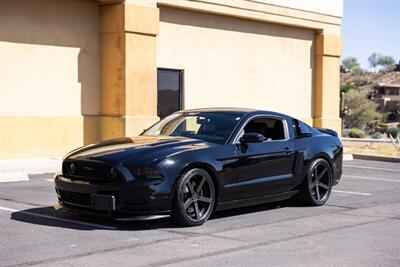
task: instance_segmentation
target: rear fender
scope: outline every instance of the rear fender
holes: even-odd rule
[[[317,129],[319,132],[333,136],[338,137],[338,133],[335,131],[331,129],[323,128],[314,128]]]

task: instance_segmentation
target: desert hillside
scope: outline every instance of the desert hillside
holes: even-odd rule
[[[362,89],[370,91],[375,85],[380,84],[396,84],[400,85],[400,72],[390,71],[392,72],[383,72],[371,73],[367,72],[355,73],[356,72],[341,73],[341,88],[348,86],[353,86]]]

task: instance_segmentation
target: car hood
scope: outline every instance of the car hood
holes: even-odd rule
[[[184,151],[207,147],[213,145],[202,140],[186,138],[184,137],[156,136],[138,136],[136,137],[127,137],[109,140],[82,147],[75,150],[66,155],[65,159],[88,160],[93,160],[106,162],[114,164],[123,163],[137,159],[150,161],[156,161],[157,159],[164,158],[168,155]]]

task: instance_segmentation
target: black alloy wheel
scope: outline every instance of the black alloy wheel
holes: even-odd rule
[[[330,165],[325,159],[319,158],[311,163],[308,169],[303,185],[301,195],[303,201],[307,204],[315,206],[319,206],[324,205],[327,201],[330,195],[332,188],[332,170]]]
[[[179,181],[176,192],[171,214],[174,220],[178,223],[185,226],[195,226],[203,224],[210,216],[213,211],[215,203],[215,188],[211,176],[203,169],[196,168],[191,170],[190,170],[183,175]]]

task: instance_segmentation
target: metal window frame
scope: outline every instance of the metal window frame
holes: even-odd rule
[[[287,120],[285,118],[278,116],[274,115],[262,114],[256,114],[258,115],[254,115],[246,119],[242,125],[231,143],[237,145],[235,144],[240,144],[240,141],[238,140],[241,132],[243,131],[245,126],[252,120],[260,118],[268,118],[280,120],[282,121],[284,127],[284,131],[285,139],[275,140],[266,140],[262,142],[264,143],[269,142],[267,143],[274,142],[282,142],[290,140],[288,126]]]

